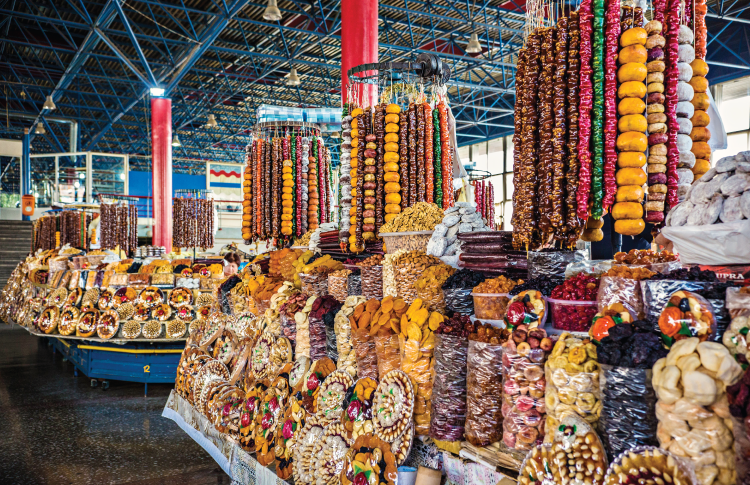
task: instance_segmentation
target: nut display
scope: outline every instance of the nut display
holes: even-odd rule
[[[443,219],[444,215],[443,210],[434,204],[426,202],[418,202],[404,210],[380,228],[380,233],[416,232],[417,231],[432,231]],[[423,248],[423,243],[420,239],[420,244]]]
[[[443,263],[439,259],[428,255],[422,251],[410,251],[402,254],[393,260],[393,269],[395,277],[398,297],[404,300],[408,305],[417,298],[415,284],[417,280],[424,271],[431,266]]]

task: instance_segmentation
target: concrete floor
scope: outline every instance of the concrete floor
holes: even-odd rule
[[[112,381],[107,391],[90,387],[90,379],[81,374],[74,378],[72,363],[63,362],[59,353],[53,354],[45,340],[30,335],[23,329],[0,324],[0,485],[120,484],[137,485],[208,485],[229,484],[231,480],[202,448],[193,441],[172,421],[160,416],[172,384],[149,385],[147,399],[142,384]]]

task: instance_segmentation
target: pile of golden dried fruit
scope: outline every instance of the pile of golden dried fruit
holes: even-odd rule
[[[638,280],[648,279],[655,275],[656,273],[644,267],[633,267],[622,265],[617,265],[610,268],[603,276],[616,277]]]
[[[380,233],[411,232],[412,231],[432,231],[436,225],[440,224],[444,216],[444,212],[436,204],[425,202],[419,202],[405,210],[392,220],[381,227]]]
[[[437,264],[426,269],[415,283],[415,287],[417,291],[417,297],[423,300],[427,305],[429,310],[444,312],[446,308],[445,303],[444,294],[442,288],[443,283],[456,272],[455,268],[444,264]]]
[[[478,285],[474,289],[474,293],[508,293],[517,285],[524,283],[524,280],[513,280],[501,275],[501,276],[492,279],[488,279]]]

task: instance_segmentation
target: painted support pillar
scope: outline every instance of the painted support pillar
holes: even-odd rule
[[[30,134],[28,128],[24,128],[24,132],[22,140],[21,174],[21,182],[20,186],[21,196],[31,194],[31,179],[30,156]],[[22,214],[22,221],[30,221],[30,216]]]
[[[172,249],[172,148],[171,143],[172,137],[171,98],[151,97],[152,153],[152,183],[153,205],[153,228],[152,245],[157,246],[163,246],[169,253]]]
[[[346,103],[346,87],[348,83],[347,70],[362,64],[378,62],[378,0],[342,0],[341,5],[342,24],[341,31],[342,57],[342,81],[341,86],[343,103]],[[377,104],[377,85],[368,85],[363,102],[372,105]]]

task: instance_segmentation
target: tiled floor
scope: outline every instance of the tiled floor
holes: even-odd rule
[[[45,340],[31,336],[22,329],[0,324],[0,485],[118,484],[139,485],[163,484],[176,485],[230,484],[230,479],[204,450],[194,442],[170,420],[160,417],[172,384],[149,385],[148,398],[143,397],[143,384],[112,381],[108,391],[90,387],[90,380],[81,374],[74,378],[72,363],[63,362],[59,353],[53,355]]]

